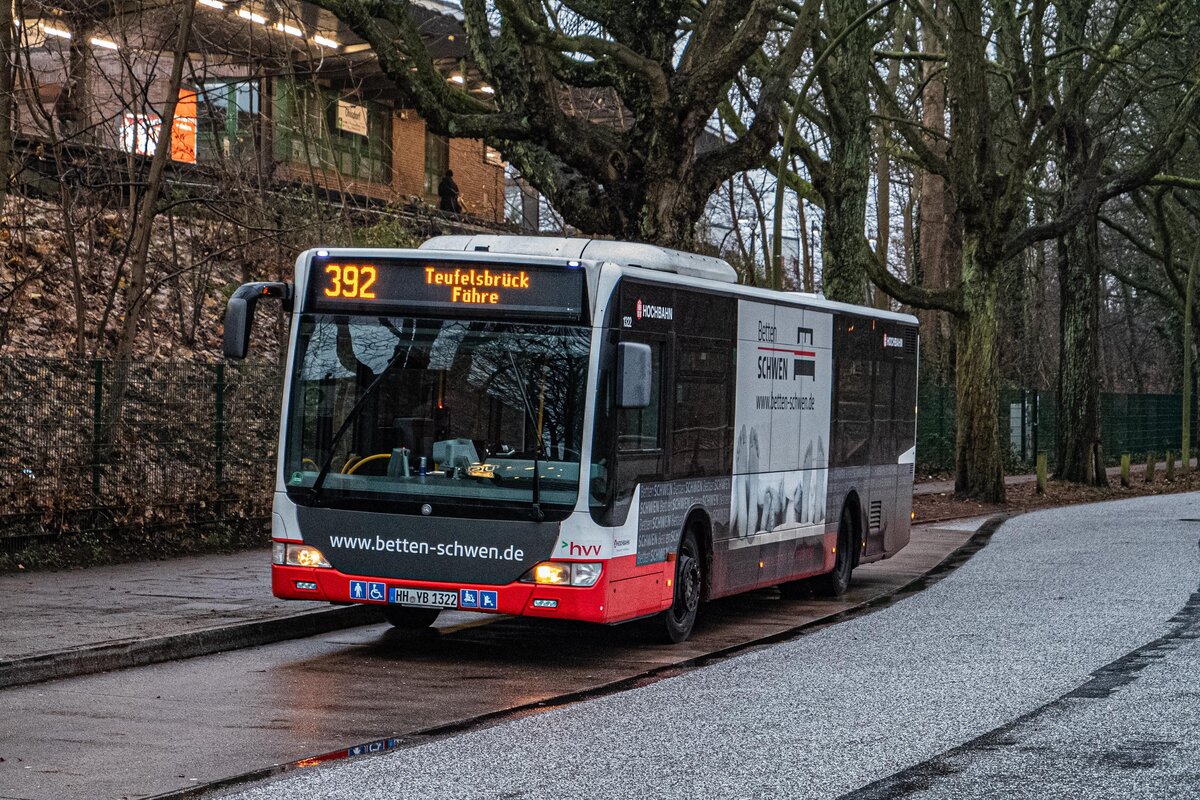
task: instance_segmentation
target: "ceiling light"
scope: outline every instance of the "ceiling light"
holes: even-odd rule
[[[115,51],[118,50],[118,45],[112,41],[100,38],[92,38],[88,41],[94,46]]]
[[[219,10],[225,10],[225,3],[220,0],[199,0],[199,4]]]
[[[313,43],[326,48],[335,49],[340,46],[338,42],[332,39],[319,35],[314,35],[312,38]]]
[[[274,27],[278,30],[295,37],[303,37],[303,32],[300,28],[281,22],[277,22]]]
[[[241,9],[237,13],[239,17],[261,25],[265,25],[267,21],[265,16],[256,13],[245,9]]]
[[[41,27],[44,33],[49,36],[53,36],[61,38],[70,39],[72,34],[67,30],[51,26],[43,23]]]
[[[450,81],[460,85],[464,84],[464,77],[460,74],[455,74],[449,77]]]
[[[491,86],[487,84],[481,84],[478,88],[478,90],[486,94],[491,95],[495,93],[495,89]]]

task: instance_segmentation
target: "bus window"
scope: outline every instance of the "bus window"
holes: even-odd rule
[[[871,362],[864,358],[852,356],[844,359],[837,372],[837,392],[835,440],[835,464],[841,466],[859,466],[869,463],[871,375]]]
[[[660,342],[650,342],[652,363],[652,379],[650,404],[644,409],[620,409],[618,420],[618,451],[641,451],[661,449],[662,347]]]
[[[720,474],[727,466],[732,428],[732,420],[730,396],[734,380],[731,361],[732,349],[729,343],[721,340],[678,336],[676,340],[676,380],[673,418],[671,475],[676,478]]]
[[[894,387],[895,363],[889,360],[874,361],[873,410],[872,414],[873,432],[872,438],[873,462],[893,463],[899,454],[895,449],[896,444],[893,401]]]

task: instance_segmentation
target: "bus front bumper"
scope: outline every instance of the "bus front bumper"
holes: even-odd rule
[[[272,592],[277,598],[386,606],[395,600],[394,589],[412,589],[455,593],[457,605],[443,609],[605,623],[615,621],[607,608],[608,578],[606,569],[593,586],[587,587],[536,584],[518,581],[502,585],[480,585],[434,582],[351,575],[332,569],[272,564]]]

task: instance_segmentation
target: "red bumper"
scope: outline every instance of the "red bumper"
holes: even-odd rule
[[[387,605],[387,601],[365,601],[351,596],[351,581],[362,581],[385,584],[384,598],[390,598],[392,588],[414,588],[447,591],[459,593],[463,590],[475,590],[477,596],[482,592],[494,592],[496,597],[495,608],[465,607],[459,609],[479,612],[577,620],[603,623],[614,621],[607,606],[608,584],[607,575],[603,574],[597,584],[591,587],[546,586],[516,581],[506,585],[478,585],[390,579],[346,574],[333,569],[272,565],[272,592],[281,599],[320,600],[341,603],[361,603],[369,605]],[[300,588],[308,585],[316,588]]]
[[[312,600],[385,606],[393,588],[411,588],[459,592],[472,589],[476,594],[494,591],[496,598],[495,608],[467,607],[460,602],[460,610],[605,623],[615,623],[655,613],[671,606],[673,590],[669,577],[674,575],[674,562],[638,566],[633,555],[606,561],[600,578],[593,587],[554,586],[515,582],[504,585],[481,585],[380,578],[347,574],[334,569],[272,565],[272,589],[275,596],[284,599]],[[376,601],[364,600],[351,594],[351,581],[384,585],[383,599]]]

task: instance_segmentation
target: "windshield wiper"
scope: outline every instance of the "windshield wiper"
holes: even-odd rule
[[[327,476],[336,453],[336,445],[340,440],[365,407],[365,403],[377,390],[382,384],[383,380],[397,363],[402,355],[407,354],[407,348],[397,347],[396,352],[371,384],[366,389],[344,419],[341,425],[330,441],[328,454],[322,463],[317,476],[312,486],[309,490],[309,499],[311,503],[316,504],[320,496],[321,489]]]

